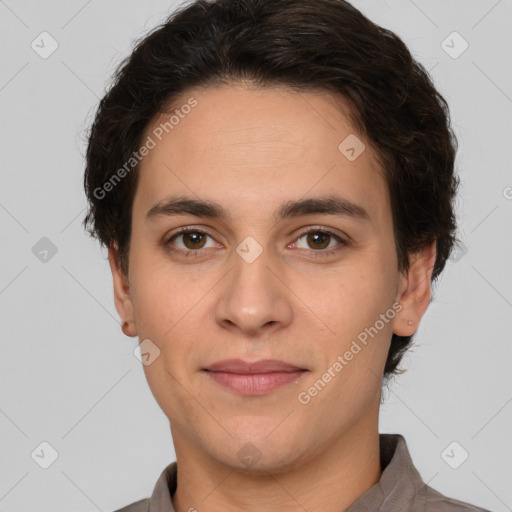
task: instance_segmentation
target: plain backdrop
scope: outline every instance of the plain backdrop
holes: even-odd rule
[[[168,422],[149,390],[140,363],[133,353],[139,340],[123,336],[113,299],[111,275],[105,252],[81,229],[86,205],[83,187],[85,133],[117,63],[129,53],[134,41],[161,22],[178,4],[170,0],[137,1],[133,0],[0,0],[0,233],[0,511],[65,512],[110,511],[150,495],[163,468],[175,459]],[[408,371],[390,387],[381,410],[380,432],[397,432],[405,435],[413,460],[426,482],[446,495],[498,512],[512,510],[512,379],[510,369],[512,358],[512,174],[511,170],[512,68],[512,2],[508,0],[358,0],[353,3],[374,21],[397,32],[427,69],[450,104],[454,129],[461,143],[456,166],[462,182],[457,207],[463,244],[448,264],[434,293],[434,299],[419,328],[413,350],[403,359]],[[447,463],[445,448],[460,457],[467,451],[469,457],[455,470]],[[58,457],[46,470],[42,468],[36,454]],[[40,54],[52,50],[52,44],[59,47],[48,57]]]

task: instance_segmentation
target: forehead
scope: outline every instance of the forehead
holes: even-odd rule
[[[281,205],[284,200],[297,199],[306,195],[323,195],[337,191],[377,216],[389,208],[383,174],[371,146],[356,132],[349,118],[350,110],[343,98],[324,91],[300,93],[285,87],[254,87],[243,83],[200,89],[191,89],[174,99],[172,108],[154,118],[146,130],[144,140],[149,137],[154,141],[154,147],[140,164],[140,174],[136,202],[148,209],[169,195],[193,195],[236,206],[261,207],[263,198]]]

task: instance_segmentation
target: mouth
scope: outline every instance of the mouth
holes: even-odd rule
[[[297,382],[308,370],[277,360],[262,360],[254,362],[248,362],[238,359],[231,359],[217,362],[202,370],[204,373],[216,383],[226,388],[243,395],[262,395],[278,389],[293,382]]]

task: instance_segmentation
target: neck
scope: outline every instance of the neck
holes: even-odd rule
[[[220,512],[231,510],[282,512],[308,511],[337,512],[344,511],[369,489],[379,481],[381,474],[378,426],[373,421],[368,429],[358,424],[338,438],[331,441],[326,448],[305,461],[284,472],[267,471],[255,474],[227,466],[205,454],[181,432],[170,426],[176,450],[178,469],[178,486],[172,499],[176,512],[192,512],[197,511]]]

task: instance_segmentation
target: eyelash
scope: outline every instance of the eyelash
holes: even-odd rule
[[[170,251],[174,253],[178,253],[186,257],[197,257],[202,255],[203,251],[207,251],[208,249],[185,250],[172,248],[170,244],[174,239],[183,234],[190,233],[197,233],[212,237],[206,232],[193,227],[185,227],[180,229],[164,242],[165,247]],[[314,257],[330,256],[338,252],[344,247],[348,246],[348,242],[343,239],[331,231],[325,229],[313,227],[301,233],[296,239],[297,240],[311,233],[320,233],[328,235],[334,238],[340,243],[335,249],[326,250],[318,249],[319,250],[310,249],[314,253],[318,253]],[[301,250],[308,250],[306,249],[298,249]]]

